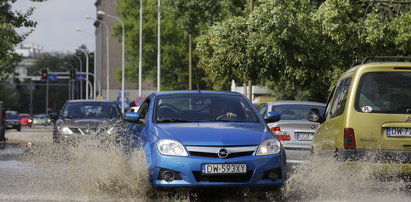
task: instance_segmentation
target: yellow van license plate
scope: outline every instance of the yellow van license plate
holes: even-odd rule
[[[387,136],[390,137],[411,137],[411,128],[406,128],[394,127],[390,127],[392,128],[387,128]]]

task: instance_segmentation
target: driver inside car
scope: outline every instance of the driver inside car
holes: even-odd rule
[[[215,119],[219,119],[225,117],[235,118],[237,116],[235,113],[231,112],[228,111],[229,107],[228,108],[227,104],[220,100],[216,101],[214,101],[211,107],[211,109],[210,111],[212,115]]]

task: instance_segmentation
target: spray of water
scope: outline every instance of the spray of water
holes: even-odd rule
[[[292,173],[283,190],[285,199],[293,201],[384,201],[409,201],[410,197],[410,192],[406,190],[410,183],[399,175],[399,170],[394,168],[390,170],[386,170],[382,164],[363,164],[354,166],[346,162],[337,161],[334,157],[319,157],[317,156],[310,159],[311,163],[304,164],[296,166]],[[365,158],[369,160],[377,158],[376,153],[371,153]]]
[[[38,189],[37,192],[42,193],[46,192],[59,193],[58,196],[69,196],[68,199],[89,200],[94,200],[116,198],[120,198],[125,199],[130,198],[145,199],[150,191],[150,187],[148,179],[147,165],[143,152],[135,152],[130,159],[126,160],[115,144],[95,144],[95,140],[80,141],[75,146],[60,144],[34,145],[25,155],[25,158],[33,164],[38,169],[42,176],[37,179],[28,179],[34,185],[28,187]]]

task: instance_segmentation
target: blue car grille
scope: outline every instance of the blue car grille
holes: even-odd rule
[[[216,158],[233,158],[238,157],[249,156],[253,155],[257,147],[257,146],[252,145],[254,146],[235,146],[223,147],[217,146],[219,147],[213,146],[187,146],[187,150],[188,150],[190,155],[193,156],[205,157]],[[221,155],[221,151],[222,151],[226,152],[224,156]]]
[[[193,171],[193,174],[195,178],[198,182],[204,181],[209,182],[249,182],[253,174],[253,171],[247,171],[247,173],[245,174],[235,174],[215,175],[203,175],[202,176],[201,171]]]
[[[193,156],[209,157],[214,158],[221,158],[215,153],[198,152],[190,152],[190,155]],[[246,156],[250,156],[255,152],[253,151],[249,152],[243,152],[233,153],[227,154],[229,155],[225,158],[232,158]]]

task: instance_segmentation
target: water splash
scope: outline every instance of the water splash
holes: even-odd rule
[[[37,179],[29,179],[30,183],[37,186],[28,186],[34,188],[40,193],[49,192],[54,193],[58,193],[63,196],[70,196],[70,200],[74,198],[91,200],[112,199],[120,198],[124,199],[131,198],[143,200],[146,199],[151,188],[148,179],[147,165],[143,152],[137,152],[133,154],[131,159],[126,160],[115,145],[116,144],[97,145],[90,141],[80,142],[75,146],[55,144],[35,145],[25,154],[25,158],[33,164],[41,173],[42,177]]]
[[[345,162],[336,161],[335,158],[327,157],[311,157],[311,163],[304,164],[296,166],[291,176],[284,187],[285,195],[286,200],[297,201],[386,201],[409,201],[411,195],[407,190],[410,184],[402,178],[397,176],[397,170],[384,171],[390,173],[390,178],[382,177],[378,174],[383,171],[383,167],[373,164],[366,164],[359,166],[351,166]]]

